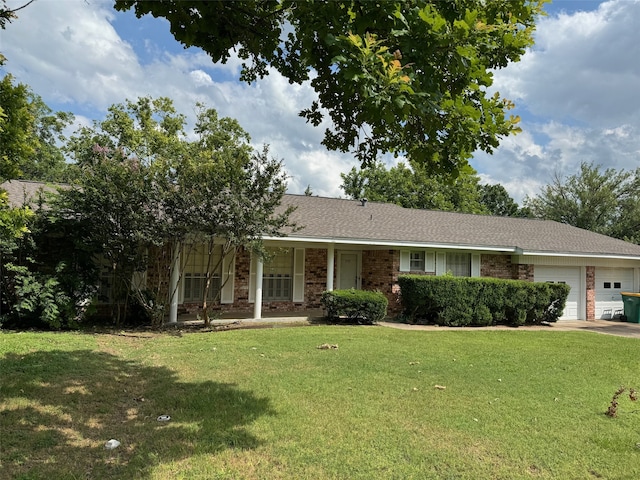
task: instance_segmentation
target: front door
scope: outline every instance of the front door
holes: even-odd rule
[[[359,289],[361,284],[360,280],[361,253],[357,252],[339,252],[339,261],[338,284],[338,289]]]

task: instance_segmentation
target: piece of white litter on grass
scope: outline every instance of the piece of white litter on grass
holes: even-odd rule
[[[166,422],[170,420],[172,418],[168,415],[161,415],[157,417],[157,421],[160,422]]]
[[[446,386],[439,385],[435,385],[434,388],[441,390],[445,390],[446,388]]]
[[[116,448],[121,445],[121,444],[122,443],[115,439],[111,439],[105,443],[105,449],[111,450]]]

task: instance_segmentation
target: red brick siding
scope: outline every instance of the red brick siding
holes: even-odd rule
[[[494,278],[533,281],[534,277],[534,266],[526,264],[513,264],[510,255],[488,254],[483,254],[481,257],[481,276]]]
[[[399,313],[400,309],[400,305],[398,301],[397,282],[399,273],[400,257],[399,251],[395,250],[370,250],[363,251],[362,260],[362,290],[377,290],[384,294],[388,300],[388,312],[390,315]]]

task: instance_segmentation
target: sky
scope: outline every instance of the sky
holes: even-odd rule
[[[17,81],[29,85],[54,111],[69,111],[77,115],[73,129],[105,118],[107,107],[143,96],[171,98],[179,112],[186,114],[192,126],[197,101],[216,109],[220,117],[234,117],[249,134],[256,149],[269,143],[272,156],[282,159],[289,178],[288,193],[302,193],[309,186],[315,196],[343,197],[340,174],[359,166],[352,155],[327,151],[321,144],[324,128],[314,128],[297,114],[316,98],[309,84],[293,85],[274,71],[264,79],[250,85],[238,82],[240,63],[235,57],[226,64],[215,64],[198,48],[185,49],[170,34],[167,21],[147,16],[137,20],[133,12],[115,12],[112,0],[38,0],[17,13],[20,17],[0,32],[0,50],[8,59],[0,74],[11,73]],[[640,166],[640,28],[640,0],[557,0],[545,7],[548,15],[538,21],[534,45],[519,61],[495,72],[493,89],[517,104],[512,113],[521,117],[522,133],[504,139],[492,155],[477,151],[470,162],[484,183],[501,183],[516,201],[535,195],[556,176],[564,177],[578,172],[582,161],[618,170],[634,170]],[[6,0],[9,7],[22,6],[27,0]]]

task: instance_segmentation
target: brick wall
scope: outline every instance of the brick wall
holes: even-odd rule
[[[510,279],[532,281],[534,280],[534,266],[526,264],[513,264],[510,255],[484,254],[481,257],[481,277],[488,277],[504,279]]]
[[[383,293],[388,299],[388,313],[391,315],[399,313],[401,309],[399,302],[399,297],[397,287],[397,283],[399,272],[399,264],[400,260],[399,251],[395,250],[370,250],[363,251],[362,260],[362,290],[377,290]]]
[[[327,249],[307,248],[305,251],[305,304],[308,309],[318,309],[322,307],[320,302],[321,294],[326,290],[327,276]]]

